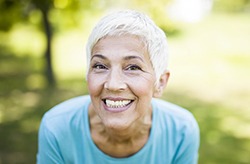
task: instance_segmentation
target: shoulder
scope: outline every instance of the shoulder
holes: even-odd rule
[[[83,107],[88,104],[89,100],[90,102],[90,97],[88,96],[80,96],[78,97],[72,98],[61,103],[55,106],[45,113],[45,117],[47,118],[56,117],[58,116],[67,114],[76,112],[79,109]]]
[[[86,109],[89,104],[90,100],[90,97],[88,96],[80,96],[78,97],[72,98],[61,103],[55,106],[45,113],[42,120],[42,124],[43,124],[48,127],[52,128],[60,125],[62,127],[66,124],[73,121],[76,121],[82,118],[82,116],[84,109]],[[50,124],[50,126],[47,125]]]
[[[156,120],[153,120],[155,132],[162,138],[159,139],[162,143],[166,143],[164,148],[172,150],[172,154],[175,161],[183,161],[181,162],[173,162],[176,163],[193,163],[191,161],[196,161],[197,157],[200,139],[199,128],[198,124],[191,112],[186,109],[179,106],[163,100],[157,99],[153,99],[152,103],[153,105],[153,118]],[[188,161],[190,162],[184,162]]]
[[[153,105],[153,111],[154,109],[157,116],[157,119],[163,123],[162,125],[166,125],[167,126],[174,131],[190,131],[199,131],[199,128],[197,123],[196,120],[191,112],[184,108],[172,103],[159,99],[153,99],[152,103]]]

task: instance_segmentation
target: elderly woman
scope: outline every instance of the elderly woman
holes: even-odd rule
[[[78,164],[99,164],[103,163],[118,164],[190,164],[197,163],[199,142],[199,129],[195,120],[191,113],[181,107],[159,99],[167,83],[169,77],[169,73],[166,69],[167,65],[168,51],[166,38],[164,33],[160,28],[156,26],[152,20],[145,15],[134,11],[126,11],[128,10],[114,13],[103,18],[96,26],[93,30],[89,38],[87,46],[87,58],[88,64],[87,79],[89,95],[73,98],[56,106],[46,113],[42,120],[39,132],[39,148],[37,158],[37,162],[43,164],[67,164],[71,163]]]

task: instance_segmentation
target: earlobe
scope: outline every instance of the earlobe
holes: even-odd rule
[[[161,97],[166,86],[170,75],[170,72],[169,71],[165,71],[161,76],[158,82],[158,84],[155,89],[153,96],[154,97],[158,98]]]

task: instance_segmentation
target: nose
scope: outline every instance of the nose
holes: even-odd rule
[[[124,80],[123,76],[121,72],[117,70],[114,70],[110,71],[110,72],[106,81],[104,85],[104,88],[110,91],[121,91],[125,90],[127,86]]]

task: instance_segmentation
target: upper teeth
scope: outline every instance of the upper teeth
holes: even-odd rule
[[[107,98],[106,103],[106,105],[111,108],[116,108],[123,107],[127,105],[132,101],[128,100],[122,100],[118,101],[108,100]]]

